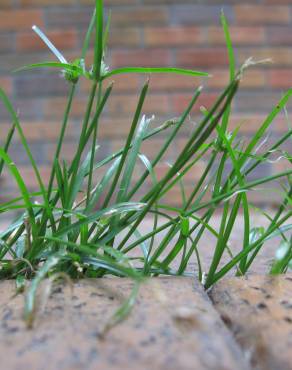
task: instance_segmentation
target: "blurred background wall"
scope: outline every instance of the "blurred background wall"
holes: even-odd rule
[[[185,109],[195,87],[202,83],[205,88],[196,110],[185,126],[177,145],[168,155],[170,162],[190,130],[200,105],[209,106],[228,80],[228,65],[223,33],[220,24],[220,11],[222,7],[229,21],[238,63],[251,56],[257,59],[272,58],[274,63],[251,69],[244,77],[234,108],[230,128],[233,129],[241,123],[241,135],[250,137],[259,126],[285,90],[292,86],[292,0],[260,0],[256,1],[216,0],[105,0],[106,8],[112,10],[112,20],[107,61],[110,66],[179,66],[207,71],[212,74],[212,78],[204,79],[157,75],[151,76],[150,93],[144,108],[145,114],[155,114],[157,124],[166,119],[177,116]],[[68,89],[68,85],[56,71],[38,70],[33,72],[11,73],[14,68],[40,61],[54,60],[54,56],[30,29],[33,24],[38,25],[70,61],[79,56],[82,43],[93,9],[93,0],[0,0],[0,83],[12,99],[18,111],[25,132],[30,141],[33,154],[37,160],[44,180],[48,179],[50,163],[52,159]],[[101,148],[98,153],[99,159],[121,146],[130,124],[140,87],[147,77],[133,75],[115,79],[114,95],[101,122],[100,130]],[[89,88],[89,84],[82,79],[75,100],[63,153],[65,159],[72,158]],[[15,141],[10,151],[27,183],[32,189],[35,185],[35,179],[20,143]],[[2,177],[0,185],[0,202],[17,191],[9,175],[5,173]],[[271,174],[277,170],[287,168],[289,162],[265,163],[259,171],[258,176]],[[273,125],[269,142],[273,141],[287,129],[287,123],[281,115]],[[5,109],[0,104],[0,138],[2,142],[11,123]],[[251,193],[251,198],[258,204],[271,204],[276,202],[269,192],[260,191]],[[150,158],[163,141],[159,136],[155,141],[145,145],[144,150]],[[203,161],[188,177],[189,185],[197,180],[205,166]],[[175,190],[170,198],[172,203],[178,203],[180,194]],[[161,164],[157,170],[160,177],[166,170],[167,164]]]

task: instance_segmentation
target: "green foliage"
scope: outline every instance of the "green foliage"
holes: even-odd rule
[[[176,275],[188,274],[188,262],[193,258],[198,267],[198,277],[207,289],[231,270],[238,275],[245,275],[267,239],[280,235],[283,241],[271,270],[272,274],[286,272],[291,261],[291,240],[286,235],[292,227],[289,223],[292,214],[291,207],[291,170],[250,181],[247,178],[291,137],[291,130],[259,155],[258,148],[272,122],[284,108],[292,93],[290,89],[272,110],[250,141],[243,143],[238,136],[239,129],[229,132],[229,120],[233,100],[239,87],[241,78],[247,68],[255,63],[249,60],[236,72],[235,59],[227,21],[223,13],[221,17],[230,63],[230,81],[209,110],[203,108],[201,119],[192,129],[186,142],[164,176],[158,180],[156,173],[157,166],[164,160],[168,149],[176,144],[176,139],[202,92],[202,86],[194,89],[193,97],[180,117],[166,122],[155,128],[151,127],[153,121],[142,114],[149,87],[149,80],[142,88],[125,145],[118,151],[97,162],[96,155],[98,148],[98,128],[115,85],[104,88],[103,81],[118,74],[139,73],[150,75],[154,73],[172,73],[192,76],[207,76],[207,73],[177,68],[123,68],[112,70],[104,63],[110,22],[104,27],[102,0],[96,0],[96,6],[85,39],[80,59],[70,64],[38,28],[33,28],[60,61],[32,64],[21,69],[56,68],[63,70],[63,75],[71,87],[61,126],[49,183],[44,184],[21,127],[17,114],[3,90],[0,90],[0,97],[11,116],[12,126],[4,145],[0,150],[0,174],[5,166],[10,172],[18,186],[20,195],[0,205],[0,212],[7,213],[21,210],[24,214],[0,235],[0,278],[16,278],[21,288],[26,279],[33,279],[28,292],[25,312],[27,321],[31,324],[35,305],[36,290],[42,279],[53,274],[63,273],[73,278],[82,277],[101,277],[107,274],[130,277],[137,281],[132,295],[112,319],[113,323],[118,322],[120,317],[127,315],[137,293],[138,286],[144,277],[167,274]],[[274,216],[269,216],[270,225],[266,228],[250,228],[250,214],[249,191],[274,180],[283,181],[283,200]],[[62,161],[62,148],[65,139],[77,85],[81,77],[89,79],[92,85],[76,151],[71,162]],[[39,191],[30,193],[19,171],[8,153],[15,130],[18,134],[38,181]],[[206,166],[201,178],[196,182],[190,194],[186,193],[184,183],[185,176],[200,160],[206,158]],[[216,241],[210,266],[204,266],[200,249],[200,242],[206,233],[211,233]],[[167,132],[163,144],[151,161],[142,151],[142,144],[162,132]],[[242,209],[244,220],[243,242],[241,250],[234,251],[230,240],[238,215]],[[172,207],[165,200],[178,184],[182,195],[181,206]],[[92,37],[94,37],[94,65],[86,68],[86,54]],[[222,214],[219,230],[212,227],[212,219],[216,211]],[[144,171],[140,177],[134,176],[137,166],[142,163]],[[152,231],[145,228],[145,218],[153,220]],[[291,162],[291,156],[283,151],[284,156]]]

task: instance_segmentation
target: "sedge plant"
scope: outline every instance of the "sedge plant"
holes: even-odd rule
[[[60,70],[70,89],[57,143],[48,184],[43,181],[15,110],[4,91],[0,88],[0,97],[11,117],[11,129],[0,152],[0,175],[5,167],[14,179],[19,189],[19,196],[0,205],[1,213],[22,211],[22,215],[0,234],[0,278],[15,278],[19,288],[27,279],[32,280],[26,295],[25,315],[28,322],[32,322],[36,290],[42,279],[63,274],[73,279],[82,277],[95,278],[111,275],[133,278],[136,283],[133,293],[113,319],[114,323],[129,312],[140,282],[149,276],[195,274],[187,269],[190,261],[197,262],[197,277],[207,289],[232,270],[237,275],[245,275],[268,239],[280,235],[282,243],[270,272],[274,274],[285,272],[291,263],[292,243],[288,234],[290,229],[292,184],[291,179],[292,169],[249,182],[249,175],[255,172],[274,153],[280,152],[291,164],[291,155],[280,150],[283,143],[291,139],[291,128],[280,138],[259,154],[259,149],[268,129],[280,112],[284,109],[292,93],[292,88],[278,102],[249,141],[242,141],[238,136],[239,129],[229,132],[229,124],[233,101],[245,71],[255,63],[251,58],[237,69],[227,22],[222,12],[221,18],[229,59],[230,81],[209,110],[201,107],[201,118],[189,134],[188,139],[163,177],[158,180],[156,173],[157,165],[166,160],[166,153],[175,143],[202,91],[202,86],[194,87],[193,97],[180,116],[162,123],[157,127],[152,127],[152,120],[142,113],[149,89],[149,80],[146,81],[140,92],[129,131],[123,148],[97,162],[96,154],[99,149],[99,126],[115,85],[104,85],[120,74],[138,73],[148,76],[154,73],[172,73],[190,76],[209,76],[204,72],[175,68],[130,67],[111,69],[105,62],[110,21],[104,22],[103,0],[96,0],[95,7],[79,59],[69,62],[36,25],[33,29],[55,55],[58,61],[33,64],[20,69],[54,68]],[[283,200],[275,214],[269,217],[269,225],[266,229],[252,227],[250,217],[252,206],[249,201],[249,192],[262,185],[276,180],[281,182]],[[70,162],[62,160],[63,144],[70,126],[70,116],[79,79],[87,79],[92,83],[75,153]],[[37,179],[39,191],[30,192],[9,153],[9,148],[15,134],[19,136]],[[206,159],[206,165],[202,175],[188,195],[184,190],[184,178],[201,159]],[[216,239],[210,265],[204,269],[199,244],[207,232]],[[142,151],[142,143],[164,132],[164,142],[151,161]],[[233,252],[230,237],[241,210],[244,221],[241,251]],[[175,207],[168,205],[167,196],[175,186],[180,186],[182,197],[181,204]],[[87,66],[87,52],[92,39],[94,39],[94,58],[92,67]],[[211,226],[214,215],[221,211],[221,222],[218,230]],[[145,167],[137,180],[136,171],[139,163]],[[145,219],[153,221],[151,231],[144,227]],[[146,182],[152,184],[145,189]]]

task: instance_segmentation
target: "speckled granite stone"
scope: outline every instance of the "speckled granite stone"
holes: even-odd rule
[[[0,327],[0,347],[1,369],[18,370],[23,369],[38,370],[117,369],[182,370],[244,370],[249,368],[241,351],[214,309],[208,297],[199,284],[188,278],[161,278],[153,279],[141,287],[137,302],[129,318],[112,329],[104,337],[100,335],[107,321],[131,290],[132,282],[126,279],[109,278],[98,280],[83,280],[75,284],[72,297],[68,287],[62,286],[55,290],[49,300],[43,313],[38,313],[33,331],[27,330],[22,319],[23,297],[18,296],[10,301],[13,291],[13,282],[1,282],[0,311],[1,322]]]
[[[216,308],[220,313],[222,318],[234,334],[236,339],[245,350],[251,359],[251,363],[256,369],[271,370],[292,370],[292,274],[288,274],[281,276],[274,277],[268,276],[251,276],[247,278],[234,278],[221,280],[211,291],[211,296]]]

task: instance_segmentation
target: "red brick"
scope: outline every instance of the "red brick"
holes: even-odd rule
[[[77,45],[78,39],[76,31],[72,30],[62,30],[56,31],[45,32],[47,36],[57,48],[62,49],[66,49],[75,48]],[[44,42],[32,31],[28,33],[21,33],[17,35],[16,44],[18,50],[23,51],[32,51],[39,50],[48,49]]]
[[[12,92],[12,82],[11,78],[7,77],[1,77],[0,80],[0,84],[1,88],[5,91],[6,94],[10,95]]]
[[[114,26],[121,25],[125,25],[127,26],[135,24],[138,25],[145,24],[149,25],[150,24],[156,24],[160,25],[164,23],[167,23],[168,19],[168,15],[167,8],[159,7],[146,7],[139,5],[138,7],[134,7],[129,9],[122,9],[118,12],[114,12],[112,16],[112,23]]]
[[[49,122],[45,121],[40,123],[40,129],[41,135],[40,134],[41,139],[42,137],[46,138],[46,141],[51,141],[55,143],[56,143],[58,138],[59,138],[61,127],[61,122]],[[76,129],[79,127],[75,127],[74,123],[70,121],[68,123],[67,129],[65,133],[65,138],[66,140],[71,139],[78,137],[79,130]]]
[[[229,129],[233,131],[236,127],[240,126],[240,133],[247,134],[251,134],[258,130],[263,123],[267,116],[267,114],[253,113],[255,114],[244,113],[239,114],[232,114],[230,120],[229,125]],[[281,133],[287,131],[287,123],[285,117],[282,115],[278,115],[275,119],[270,127],[271,132],[272,131]]]
[[[230,32],[232,41],[234,45],[247,45],[260,44],[264,42],[265,38],[265,29],[262,27],[230,27]],[[225,37],[222,28],[218,27],[210,27],[208,30],[208,34],[207,39],[208,43],[217,45],[225,44]]]
[[[168,46],[195,45],[201,43],[203,38],[203,30],[197,27],[161,27],[151,28],[149,27],[144,30],[145,45],[150,46],[159,46],[170,47]]]
[[[183,76],[179,75],[171,74],[152,74],[150,81],[150,91],[163,91],[167,93],[169,89],[177,91],[180,90],[194,90],[202,82],[202,78],[198,77]]]
[[[124,116],[132,118],[136,108],[138,100],[138,93],[133,95],[112,95],[109,99],[107,106],[104,113],[109,112],[113,116],[119,117]],[[148,95],[143,106],[143,113],[148,114],[158,114],[167,113],[169,108],[167,96],[155,95]],[[51,98],[45,102],[44,113],[46,118],[52,120],[62,118],[66,102],[66,98],[61,97],[59,98]],[[72,106],[71,117],[76,118],[82,118],[85,113],[87,100],[83,98],[75,98]]]
[[[53,60],[55,61],[54,57],[51,52],[47,52],[43,53],[22,53],[20,59],[20,56],[15,53],[8,53],[10,54],[5,53],[1,55],[0,72],[1,73],[10,74],[13,70],[24,66],[33,63],[37,63],[46,60],[46,61]]]
[[[33,142],[42,141],[44,138],[46,142],[51,141],[56,142],[56,140],[59,136],[59,134],[61,127],[61,122],[53,121],[22,121],[21,126],[26,138],[29,142]],[[0,129],[0,137],[2,138],[6,136],[8,132],[11,127],[11,123],[5,123],[1,122]],[[66,133],[66,139],[72,139],[76,133],[75,127],[69,122],[69,127]],[[14,141],[19,141],[19,136],[15,134]]]
[[[125,137],[129,131],[131,123],[131,119],[128,117],[129,118],[121,117],[123,118],[117,117],[114,117],[110,118],[106,118],[101,120],[99,128],[99,134],[102,139],[111,139],[115,143],[115,139],[119,139]],[[121,145],[117,145],[115,149],[118,150],[121,148]]]
[[[263,0],[264,5],[265,4],[274,5],[281,5],[281,4],[285,5],[289,5],[291,4],[291,0]]]
[[[270,83],[272,87],[277,88],[291,88],[292,86],[292,72],[289,68],[288,70],[282,69],[276,69],[278,70],[274,70],[268,71],[269,84]]]
[[[37,6],[39,7],[53,5],[51,6],[69,5],[75,5],[75,0],[19,0],[21,6]]]
[[[20,170],[21,175],[26,185],[29,189],[34,189],[39,188],[39,187],[34,171],[32,167],[28,167],[22,166]],[[38,168],[43,182],[46,184],[49,182],[50,174],[51,170],[50,166],[39,166]]]
[[[285,45],[290,46],[292,43],[292,30],[290,26],[290,25],[286,27],[279,27],[271,26],[267,28],[266,32],[269,45],[277,45],[281,46]]]
[[[138,95],[123,95],[121,96],[112,96],[108,104],[108,110],[110,115],[117,116],[125,116],[132,117],[134,113],[137,106],[138,100]],[[157,115],[162,114],[166,114],[169,112],[168,97],[164,95],[149,94],[146,98],[143,106],[142,113],[144,114]]]
[[[27,97],[44,97],[52,95],[57,96],[63,96],[67,94],[68,90],[68,84],[64,79],[60,77],[60,72],[56,70],[55,71],[47,74],[41,73],[40,71],[33,76],[32,74],[19,73],[15,79],[14,84],[17,97],[22,98],[23,96]]]
[[[190,67],[195,70],[197,67],[205,67],[202,69],[209,67],[214,67],[227,66],[228,62],[226,50],[221,48],[219,49],[207,49],[185,50],[182,52],[179,51],[177,57],[177,65],[186,67]]]
[[[138,28],[126,28],[122,27],[124,28],[116,28],[111,31],[109,37],[108,43],[110,47],[121,47],[123,46],[128,47],[135,46],[139,46],[141,42],[140,31]]]
[[[162,4],[171,4],[175,3],[173,4],[177,3],[177,0],[159,0],[159,3]],[[157,4],[157,0],[143,0],[143,3],[148,4]],[[184,3],[189,1],[190,2],[192,1],[190,0],[186,0],[188,1],[184,1]]]
[[[181,114],[187,107],[190,102],[192,95],[190,94],[176,94],[172,96],[171,97],[171,105],[173,110],[175,114]],[[210,108],[214,102],[218,95],[214,93],[208,93],[204,92],[199,98],[193,109],[193,113],[195,112],[199,112],[201,106],[205,106],[206,108]]]
[[[105,6],[120,5],[130,5],[137,4],[138,2],[138,0],[104,0],[104,4]],[[81,4],[92,5],[92,0],[79,0],[79,1]]]
[[[265,71],[261,70],[249,69],[251,70],[246,71],[243,76],[241,81],[240,88],[257,88],[265,86],[266,82]],[[208,87],[215,88],[221,88],[225,87],[228,83],[230,78],[229,71],[227,70],[210,70],[209,72],[212,76],[206,80]]]
[[[290,170],[292,169],[292,165],[291,164],[287,159],[283,158],[282,158],[279,160],[272,164],[272,170],[273,174],[277,174],[281,172],[284,172],[290,169]],[[279,157],[279,155],[275,157],[275,160],[278,156]],[[284,194],[283,195],[284,197]]]
[[[67,100],[65,97],[59,97],[55,98],[51,97],[51,98],[46,100],[44,106],[44,114],[45,118],[50,120],[61,119],[63,116]],[[79,118],[84,116],[85,113],[87,100],[83,98],[75,98],[72,105],[71,113],[71,117],[75,118]]]
[[[112,59],[112,63],[113,67],[132,66],[150,67],[167,66],[171,66],[171,53],[169,50],[165,50],[141,49],[142,50],[126,51],[115,51],[111,53]]]
[[[204,162],[202,161],[198,161],[184,176],[184,182],[187,186],[193,183],[198,181],[202,175],[204,170],[206,166]],[[165,163],[159,163],[155,168],[155,172],[157,176],[158,180],[161,180],[166,174],[169,171],[170,167],[167,163],[163,162]],[[175,155],[178,156],[178,150]]]
[[[39,26],[43,27],[44,25],[43,19],[43,15],[42,11],[38,10],[4,10],[0,12],[0,30],[15,30],[30,29],[33,24],[37,24]]]
[[[173,0],[104,0],[105,5],[113,8],[113,17],[109,39],[109,54],[107,60],[111,68],[119,66],[177,66],[207,71],[213,75],[209,78],[193,78],[168,74],[151,74],[149,93],[143,110],[149,115],[156,114],[157,119],[153,125],[159,124],[165,119],[180,115],[189,103],[193,91],[200,83],[205,87],[191,117],[182,128],[175,147],[165,157],[166,161],[174,157],[192,128],[192,120],[196,120],[200,104],[209,107],[217,96],[214,92],[225,87],[229,80],[228,63],[223,30],[220,26],[220,0],[210,0],[196,4],[191,0],[180,2]],[[42,42],[30,29],[32,24],[36,24],[45,30],[59,49],[64,50],[68,61],[80,56],[79,47],[86,30],[93,8],[93,0],[0,0],[0,50],[1,54],[0,73],[0,84],[12,98],[23,122],[23,128],[36,153],[42,145],[46,145],[40,162],[46,159],[44,155],[52,159],[66,101],[67,84],[49,77],[42,71],[35,71],[36,75],[29,73],[18,74],[8,78],[3,75],[22,65],[45,60],[53,60],[53,56]],[[291,87],[292,77],[290,70],[292,66],[292,28],[291,9],[287,5],[292,5],[292,0],[268,0],[241,2],[234,0],[224,0],[224,9],[230,24],[230,31],[239,65],[251,55],[256,59],[273,58],[275,64],[253,67],[244,73],[230,122],[230,130],[242,123],[240,134],[250,136],[258,128],[279,99],[282,91]],[[100,136],[107,145],[121,144],[129,129],[142,85],[149,75],[129,74],[122,76],[114,76],[103,84],[105,89],[111,81],[115,81],[113,94],[100,122]],[[71,159],[74,139],[79,135],[91,82],[81,78],[77,95],[74,101],[66,138],[70,140],[64,147],[64,158]],[[270,130],[274,135],[287,132],[287,122],[282,114],[276,118]],[[142,147],[150,159],[155,154],[153,148],[159,148],[163,141],[164,133]],[[2,141],[11,124],[5,110],[0,107],[0,136]],[[93,49],[89,48],[87,67],[92,63]],[[10,148],[20,154],[17,148],[19,140],[16,134],[16,149]],[[15,50],[21,51],[21,59]],[[254,192],[254,199],[260,195]],[[46,22],[43,28],[43,15]]]
[[[278,102],[281,96],[282,95],[272,90],[266,90],[261,92],[260,94],[256,91],[245,91],[239,90],[237,94],[236,105],[238,112],[261,113],[268,114]]]
[[[276,6],[254,5],[235,5],[234,9],[236,20],[236,22],[244,23],[249,24],[257,24],[261,23],[268,24],[285,24],[289,23],[290,19],[290,9],[285,6]]]
[[[11,0],[1,0],[0,5],[0,9],[3,8],[12,8],[13,6],[13,4]]]
[[[140,80],[141,80],[140,76],[136,74],[127,74],[123,75],[117,75],[113,76],[107,80],[108,82],[104,84],[104,87],[107,87],[110,83],[114,82],[113,88],[113,92],[137,92],[139,88],[139,86],[141,86]],[[81,88],[83,92],[87,92],[88,93],[92,84],[92,81],[85,79],[81,79],[80,82]]]
[[[11,123],[5,123],[1,122],[0,127],[0,136],[1,142],[3,141],[10,129],[12,125]]]
[[[147,156],[148,160],[153,160],[157,155],[160,149],[164,145],[165,141],[160,135],[159,137],[155,136],[151,137],[150,139],[143,142],[141,149],[141,153],[142,153]],[[170,148],[167,152],[163,158],[166,160],[170,157],[173,157],[173,148]],[[154,127],[157,124],[153,124]],[[164,131],[167,132],[171,132],[169,131]]]
[[[171,19],[177,24],[185,24],[192,25],[197,24],[204,25],[214,25],[220,23],[220,11],[222,6],[213,6],[202,1],[193,1],[188,4],[178,2],[169,8]],[[228,6],[224,6],[225,16],[229,19],[233,18],[233,12],[232,8]]]
[[[243,88],[263,88],[266,84],[266,78],[265,71],[261,70],[256,70],[250,69],[252,70],[246,71],[243,75],[240,86]]]
[[[181,189],[179,185],[177,184],[169,190],[163,198],[161,198],[161,202],[162,204],[166,204],[172,206],[178,206],[176,207],[182,206],[183,203]],[[191,192],[192,191],[194,187],[189,185],[187,186],[185,186],[185,192],[187,197],[190,196]]]
[[[0,48],[1,54],[9,52],[14,52],[15,50],[15,39],[14,35],[8,34],[1,34],[0,37]]]
[[[71,143],[65,142],[62,147],[61,156],[62,160],[69,161],[71,161],[74,156],[74,155],[76,152],[77,146],[77,142],[69,142]],[[53,161],[55,157],[56,146],[51,144],[50,144],[46,146],[47,152],[47,158],[50,163],[53,163]]]
[[[239,62],[242,63],[248,58],[252,56],[256,60],[260,60],[269,58],[272,59],[273,64],[269,63],[265,65],[268,67],[281,66],[288,66],[292,65],[292,51],[290,48],[278,47],[280,48],[275,48],[269,47],[271,48],[249,49],[239,50],[238,54],[239,58]],[[262,68],[266,67],[262,64]]]
[[[93,6],[92,8],[83,6],[83,7],[76,7],[71,6],[65,7],[60,7],[54,6],[56,7],[51,7],[46,9],[46,27],[53,29],[63,29],[68,28],[72,29],[72,28],[80,30],[84,30],[84,35],[85,33],[91,18],[92,14]]]
[[[13,99],[13,103],[14,107],[17,112],[21,122],[25,120],[35,120],[43,114],[43,100],[38,98],[30,99],[26,99],[25,94],[21,98],[17,99]],[[3,112],[0,108],[0,114],[4,113],[4,109]],[[13,90],[15,91],[15,86],[13,86]],[[9,122],[10,120],[10,114],[9,116]]]

